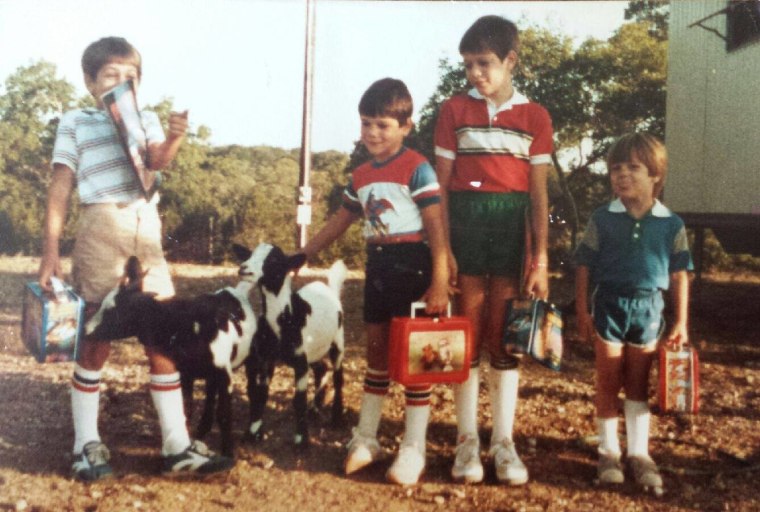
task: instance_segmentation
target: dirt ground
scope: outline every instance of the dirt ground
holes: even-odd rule
[[[201,479],[173,479],[160,475],[159,430],[147,387],[147,363],[135,339],[117,343],[104,372],[100,424],[102,437],[112,452],[114,479],[87,485],[70,479],[70,450],[73,437],[68,392],[73,363],[38,364],[24,349],[19,337],[22,286],[35,275],[38,259],[0,257],[0,510],[54,511],[171,510],[295,510],[414,511],[711,510],[760,510],[756,487],[760,466],[760,326],[760,276],[708,275],[692,300],[692,337],[701,354],[701,410],[697,416],[653,415],[651,452],[662,468],[666,493],[659,498],[641,493],[630,481],[614,489],[595,486],[595,462],[593,398],[593,352],[573,339],[573,319],[568,317],[563,371],[555,373],[527,360],[523,364],[515,441],[532,478],[526,486],[510,488],[498,485],[489,467],[484,484],[468,486],[449,483],[455,430],[452,389],[441,384],[434,389],[426,472],[418,485],[404,488],[384,483],[384,476],[403,427],[403,394],[395,385],[385,407],[380,440],[389,457],[351,478],[341,474],[344,446],[357,419],[364,370],[361,319],[361,275],[347,281],[343,296],[347,314],[346,428],[330,429],[327,422],[312,424],[312,447],[304,456],[293,451],[292,372],[284,367],[277,371],[266,416],[267,439],[259,445],[237,444],[237,465],[229,474]],[[214,290],[235,280],[233,268],[174,265],[173,270],[180,295]],[[247,418],[244,371],[236,373],[234,405],[236,439],[240,440]],[[490,434],[487,389],[481,383],[480,434],[485,448]],[[573,283],[558,279],[553,284],[553,301],[567,303]],[[219,440],[215,429],[207,440],[213,448]]]

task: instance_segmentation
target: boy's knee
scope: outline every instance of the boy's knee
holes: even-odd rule
[[[490,366],[497,370],[511,370],[519,368],[520,357],[515,355],[507,354],[502,349],[498,353],[490,352]]]
[[[81,367],[87,370],[97,371],[101,369],[105,363],[110,353],[110,342],[106,341],[101,341],[83,340],[79,348],[79,352],[77,362]]]
[[[175,373],[177,371],[176,366],[173,360],[164,354],[153,349],[146,347],[145,352],[148,358],[150,367],[150,373],[158,375]]]

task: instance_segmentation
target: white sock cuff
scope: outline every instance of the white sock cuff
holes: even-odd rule
[[[102,374],[102,370],[88,370],[75,363],[74,368],[74,374],[84,379],[93,381],[100,380]]]
[[[642,414],[646,414],[650,412],[649,407],[647,402],[643,401],[637,401],[626,399],[624,401],[624,415],[632,417],[638,416]]]
[[[150,382],[157,384],[174,384],[180,382],[180,373],[178,372],[167,374],[150,374]]]

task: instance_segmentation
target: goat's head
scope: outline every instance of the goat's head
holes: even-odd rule
[[[136,335],[138,323],[137,318],[139,314],[134,306],[136,300],[153,295],[142,292],[143,279],[147,272],[142,270],[141,264],[138,258],[134,256],[130,256],[125,265],[124,274],[120,279],[116,287],[110,291],[101,303],[100,307],[93,317],[89,319],[85,325],[85,334],[88,338],[96,340],[109,340],[125,338]]]
[[[255,248],[253,252],[248,251],[249,256],[240,266],[239,275],[273,293],[278,294],[288,273],[301,267],[306,262],[306,255],[299,253],[289,256],[284,254],[279,247],[266,243],[262,243]],[[238,257],[243,254],[239,253]]]

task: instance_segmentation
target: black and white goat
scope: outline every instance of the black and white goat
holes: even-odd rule
[[[195,434],[201,439],[209,432],[214,421],[215,412],[221,435],[221,452],[227,456],[233,456],[231,397],[233,370],[248,361],[257,321],[248,296],[254,284],[242,279],[236,286],[191,298],[173,298],[157,301],[155,294],[143,292],[142,285],[144,275],[139,260],[134,256],[129,258],[122,281],[107,295],[98,311],[85,325],[85,336],[97,340],[108,340],[136,336],[142,344],[164,354],[174,362],[180,374],[184,405],[188,423],[193,411],[193,387],[196,379],[204,379],[206,394],[202,416]]]
[[[263,437],[262,418],[269,391],[269,383],[273,375],[275,363],[281,361],[292,367],[295,374],[295,387],[294,406],[296,418],[295,445],[301,449],[309,445],[307,409],[308,368],[313,368],[317,389],[314,400],[315,406],[320,407],[324,404],[326,367],[324,359],[329,355],[333,368],[334,399],[332,405],[332,422],[337,425],[342,417],[342,392],[343,380],[342,363],[344,355],[344,324],[340,294],[347,272],[345,264],[340,260],[336,261],[328,271],[328,284],[318,281],[307,284],[296,292],[292,291],[292,271],[306,263],[304,254],[285,255],[281,249],[269,244],[260,244],[241,265],[239,275],[259,285],[263,299],[263,309],[253,344],[251,372],[248,376],[249,393],[252,397],[249,436],[255,441]]]

